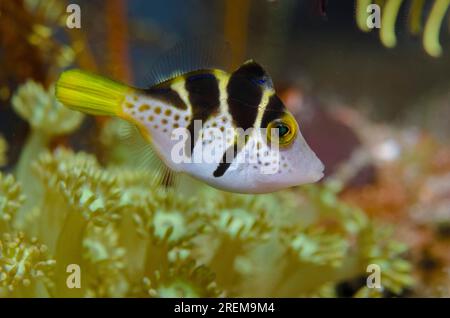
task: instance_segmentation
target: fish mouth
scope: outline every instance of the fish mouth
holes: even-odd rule
[[[317,174],[313,182],[317,182],[321,180],[324,176],[324,172],[323,170],[318,173]]]
[[[319,181],[324,177],[324,173],[325,167],[323,163],[316,157],[316,164],[315,166],[311,171],[309,178],[308,177],[310,183],[314,183]]]
[[[321,168],[321,169],[314,173],[310,178],[310,182],[313,183],[320,181],[324,176],[324,168]]]

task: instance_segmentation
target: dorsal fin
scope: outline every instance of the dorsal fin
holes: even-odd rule
[[[206,38],[195,38],[180,42],[162,54],[160,58],[156,59],[151,69],[148,78],[150,88],[151,87],[172,78],[189,72],[206,69],[221,69],[229,72],[232,54],[231,47],[228,42],[223,42]]]
[[[238,69],[232,73],[241,76],[246,77],[256,84],[268,88],[272,89],[273,85],[271,77],[261,65],[252,59],[250,59],[243,63]]]

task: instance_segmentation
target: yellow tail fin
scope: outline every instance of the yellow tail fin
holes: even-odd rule
[[[71,109],[93,115],[116,116],[121,113],[122,106],[121,106],[126,94],[130,91],[129,87],[109,79],[80,70],[74,69],[62,73],[56,84],[56,96],[59,101]]]

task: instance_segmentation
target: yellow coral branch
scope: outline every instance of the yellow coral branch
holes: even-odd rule
[[[370,30],[367,24],[367,14],[366,9],[372,2],[372,0],[357,0],[356,3],[356,21],[358,26],[362,31],[366,32],[370,31]]]
[[[6,164],[7,162],[6,152],[8,148],[8,145],[5,139],[0,134],[0,167]]]
[[[410,10],[408,22],[408,26],[411,33],[415,35],[419,33],[420,32],[422,28],[421,17],[422,12],[425,2],[425,0],[413,0],[413,1],[410,7]]]
[[[436,0],[432,8],[428,19],[425,26],[423,37],[423,45],[426,52],[430,55],[434,57],[439,57],[442,53],[442,48],[439,42],[439,33],[442,22],[444,17],[447,10],[450,5],[450,0]]]
[[[380,40],[386,47],[391,48],[395,46],[396,44],[395,25],[398,13],[403,0],[388,0],[384,8],[383,7],[383,12],[380,33]]]

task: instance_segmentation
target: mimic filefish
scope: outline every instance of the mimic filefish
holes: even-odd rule
[[[147,143],[155,152],[167,168],[167,174],[183,172],[217,188],[238,193],[264,193],[302,184],[316,182],[322,178],[324,166],[307,144],[300,131],[297,122],[274,91],[272,80],[263,67],[251,59],[230,73],[217,69],[206,69],[196,70],[164,80],[146,89],[134,88],[103,77],[79,70],[69,70],[62,73],[56,85],[56,95],[60,102],[72,109],[93,115],[117,116],[133,124]]]

